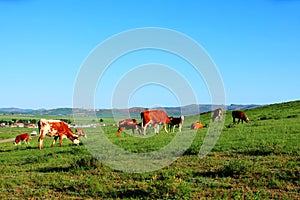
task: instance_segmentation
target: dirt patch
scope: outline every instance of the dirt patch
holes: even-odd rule
[[[0,143],[11,142],[15,140],[15,138],[9,138],[11,139],[0,140]]]

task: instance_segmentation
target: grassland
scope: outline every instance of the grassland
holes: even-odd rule
[[[58,145],[53,148],[50,147],[52,139],[47,137],[44,141],[44,150],[38,150],[37,137],[32,138],[30,145],[13,146],[12,142],[6,143],[0,143],[0,199],[29,199],[44,198],[49,199],[53,198],[72,199],[116,199],[120,198],[137,199],[271,199],[300,199],[300,101],[296,101],[245,110],[252,123],[232,125],[230,111],[228,111],[223,131],[212,151],[205,158],[200,158],[198,154],[208,128],[206,127],[198,131],[195,138],[190,146],[181,157],[171,164],[161,169],[155,171],[142,173],[127,173],[108,167],[104,161],[99,161],[92,156],[85,145],[73,146],[69,140],[64,140],[62,149]],[[178,134],[190,134],[189,126],[194,121],[199,120],[199,116],[186,118],[182,133],[165,134],[162,130],[159,135],[144,138],[132,136],[130,131],[122,134],[120,138],[116,137],[117,133],[117,127],[86,128],[89,138],[93,138],[93,135],[100,134],[102,130],[110,141],[116,145],[134,153],[143,153],[157,150],[165,146]],[[15,128],[0,128],[0,139],[14,138],[18,133],[29,132],[35,129]],[[200,121],[208,126],[210,122],[210,115],[201,115]],[[112,123],[112,118],[103,120]],[[89,143],[83,139],[83,143]]]

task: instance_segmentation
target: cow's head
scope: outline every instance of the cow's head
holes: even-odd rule
[[[83,130],[79,128],[76,128],[76,135],[85,137],[86,139],[87,137],[87,136]]]
[[[74,135],[73,134],[73,138],[72,142],[77,145],[79,145],[80,142],[78,138],[80,136]]]
[[[250,121],[248,117],[246,117],[246,122],[249,123],[249,121]]]

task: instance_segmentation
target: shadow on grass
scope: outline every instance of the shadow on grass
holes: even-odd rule
[[[48,168],[43,168],[36,170],[39,172],[45,173],[54,172],[68,172],[72,169],[69,167],[46,167]]]
[[[245,160],[235,159],[234,159],[227,162],[221,167],[218,169],[212,170],[214,171],[198,172],[194,173],[194,176],[211,177],[238,177],[246,174],[250,171],[252,167],[252,163]]]
[[[11,152],[15,150],[10,149],[4,150],[6,149],[0,149],[0,153]]]
[[[107,199],[108,198],[122,198],[120,199],[127,198],[129,199],[134,198],[139,198],[143,199],[144,198],[148,198],[152,197],[154,198],[152,193],[151,192],[147,192],[142,189],[137,188],[135,189],[128,190],[122,191],[120,191],[108,193],[105,195]]]
[[[282,154],[283,152],[283,146],[278,144],[264,144],[266,145],[261,145],[249,147],[247,147],[243,149],[237,151],[238,154],[253,156],[262,156],[275,155]]]

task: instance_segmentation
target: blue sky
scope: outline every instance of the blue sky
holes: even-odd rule
[[[92,51],[101,43],[114,35],[133,29],[147,27],[158,27],[174,30],[191,38],[204,48],[214,62],[222,78],[226,94],[226,104],[266,104],[300,99],[299,84],[300,64],[300,1],[294,0],[241,0],[231,1],[203,0],[199,1],[159,0],[148,1],[142,0],[109,1],[99,0],[66,0],[62,1],[54,0],[0,0],[0,44],[1,94],[0,107],[43,108],[72,107],[74,86],[78,74],[82,65]],[[180,58],[156,51],[151,53],[151,50],[125,56],[116,61],[96,87],[95,108],[112,108],[111,100],[116,83],[129,71],[140,65],[150,63],[162,63],[167,65],[182,74],[193,89],[197,98],[197,103],[210,103],[210,96],[204,81],[201,76],[193,75],[191,67]],[[156,105],[177,106],[176,94],[166,88],[155,84],[142,87],[132,93],[130,99],[124,99],[128,107],[137,106],[145,106],[150,107]],[[127,66],[122,71],[118,70],[123,66]],[[182,104],[192,103],[187,101]]]

